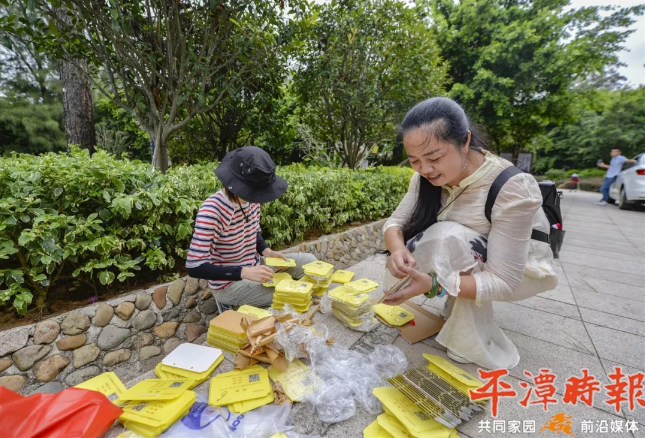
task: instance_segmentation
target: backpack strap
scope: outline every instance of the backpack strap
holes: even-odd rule
[[[512,166],[505,169],[499,174],[493,182],[489,190],[485,206],[485,215],[488,221],[492,222],[491,218],[492,210],[499,192],[506,182],[512,177],[523,172],[516,167]],[[549,234],[536,229],[532,229],[531,239],[544,242],[549,244]]]
[[[492,223],[491,216],[493,207],[495,203],[497,197],[501,189],[508,180],[512,177],[523,172],[515,166],[512,166],[505,169],[496,177],[491,186],[489,190],[485,206],[485,215],[488,221]]]

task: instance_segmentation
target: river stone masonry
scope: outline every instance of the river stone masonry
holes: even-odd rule
[[[0,384],[25,395],[37,392],[50,392],[78,384],[103,372],[114,371],[122,381],[127,381],[152,369],[169,353],[183,342],[191,342],[206,332],[209,321],[216,316],[217,307],[206,281],[185,277],[166,284],[157,285],[145,290],[140,290],[47,319],[37,323],[0,332]],[[382,220],[337,234],[322,237],[315,241],[302,243],[281,252],[306,252],[334,265],[336,269],[344,269],[383,249]]]

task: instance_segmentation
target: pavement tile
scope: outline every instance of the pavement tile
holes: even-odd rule
[[[560,254],[560,260],[564,263],[570,263],[583,266],[613,271],[630,274],[645,271],[645,261],[641,260],[633,260],[620,259],[609,256],[610,255],[600,254],[564,252]]]
[[[586,280],[590,278],[605,280],[609,280],[618,283],[640,287],[643,287],[643,276],[635,273],[630,274],[604,269],[565,262],[562,262],[562,264],[570,283],[572,283],[572,278],[581,278]]]
[[[580,289],[584,289],[593,291],[603,295],[609,295],[631,300],[645,303],[645,287],[615,282],[607,279],[576,277],[572,277],[571,286]]]
[[[628,420],[637,422],[638,431],[634,433],[634,438],[645,438],[645,407],[637,407],[633,411],[629,411],[627,403],[623,401],[621,408],[621,412],[625,417]],[[615,371],[615,367],[620,367],[622,373],[629,376],[638,373],[645,373],[645,365],[639,369],[627,366],[605,359],[601,359],[606,370],[610,375]],[[607,405],[610,409],[614,409],[613,405],[611,406]]]
[[[537,296],[540,297],[574,305],[576,304],[575,299],[571,291],[571,289],[568,285],[563,283],[564,276],[558,276],[559,283],[555,289],[538,294]]]
[[[583,322],[569,318],[524,307],[512,303],[498,302],[494,304],[495,321],[503,329],[533,337],[541,340],[589,354],[596,354],[593,345],[584,326]]]
[[[640,321],[609,314],[586,308],[579,308],[584,322],[621,331],[626,332],[645,337],[645,322]]]
[[[573,287],[572,292],[580,308],[589,308],[601,312],[614,315],[621,316],[641,321],[645,321],[645,303],[623,298],[613,295],[607,295],[595,291],[591,291],[584,289],[580,289]]]
[[[520,301],[512,302],[517,305],[543,311],[545,312],[580,320],[581,318],[577,306],[539,296],[537,296]]]
[[[592,324],[585,324],[589,334],[598,353],[599,357],[635,367],[642,367],[645,362],[645,337],[639,336]]]

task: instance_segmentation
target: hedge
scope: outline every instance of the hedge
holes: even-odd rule
[[[96,281],[105,286],[125,281],[144,267],[152,272],[169,273],[185,257],[193,229],[193,220],[204,199],[219,189],[219,182],[213,173],[216,163],[171,168],[166,175],[153,171],[147,163],[116,158],[104,152],[98,152],[91,156],[86,151],[75,149],[69,154],[16,155],[0,158],[0,305],[12,302],[19,314],[24,314],[35,295],[37,308],[42,309],[46,306],[47,292],[62,281],[85,282],[94,286]],[[305,231],[317,229],[327,232],[348,222],[376,220],[390,215],[406,191],[412,171],[406,168],[378,168],[354,171],[346,169],[308,168],[301,165],[278,168],[278,173],[289,181],[289,189],[280,199],[263,206],[261,226],[268,242],[275,247],[303,239]]]

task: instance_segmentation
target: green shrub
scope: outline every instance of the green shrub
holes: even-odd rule
[[[91,157],[86,151],[75,149],[70,155],[50,153],[42,156],[20,155],[0,159],[0,304],[11,301],[20,314],[25,313],[35,293],[39,309],[45,306],[48,291],[58,282],[69,278],[93,284],[95,280],[106,286],[135,276],[135,272],[143,268],[165,274],[174,269],[176,261],[185,257],[193,229],[194,216],[204,200],[219,188],[219,182],[213,173],[216,163],[174,167],[165,175],[151,170],[149,164],[114,157],[100,150]],[[265,238],[274,247],[302,239],[307,230],[320,229],[326,232],[347,222],[379,219],[390,214],[406,191],[412,171],[406,168],[377,168],[361,171],[343,169],[309,168],[294,164],[277,171],[290,182],[289,190],[278,200],[263,206],[262,225]]]
[[[578,174],[581,179],[584,178],[603,178],[606,174],[607,170],[606,169],[596,168],[591,168],[589,169],[585,169],[578,172]]]
[[[597,178],[581,178],[580,185],[580,190],[587,191],[598,192],[603,183],[604,178],[600,178],[596,177]],[[570,181],[561,181],[557,188],[566,189],[574,189],[575,185]]]
[[[543,175],[548,179],[554,181],[558,181],[563,180],[567,178],[566,171],[557,169],[550,169]]]

